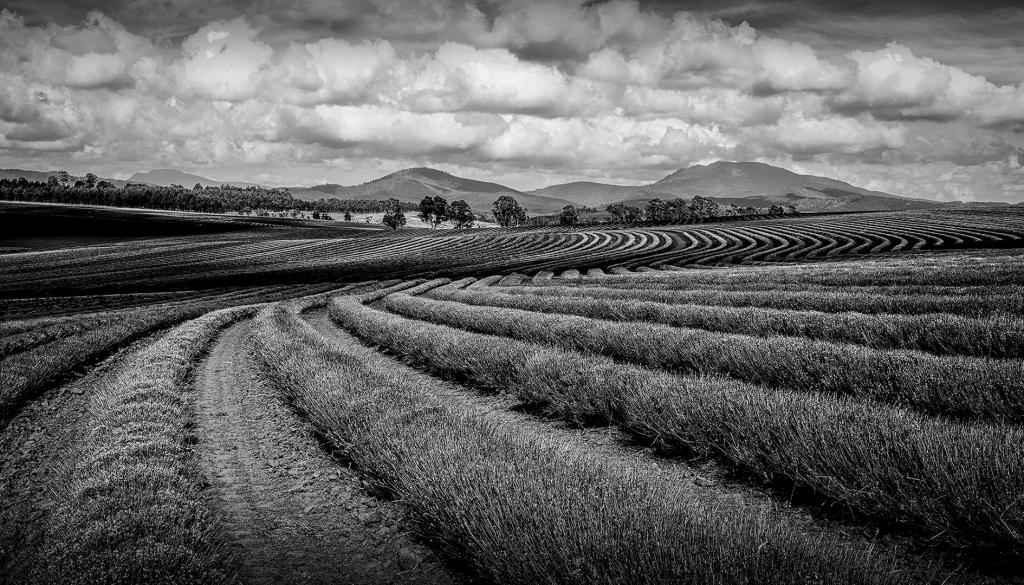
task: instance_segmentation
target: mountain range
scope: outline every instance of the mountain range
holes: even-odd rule
[[[417,203],[425,196],[441,195],[449,201],[463,199],[475,210],[482,212],[491,210],[493,202],[502,195],[510,195],[533,214],[546,214],[558,212],[565,206],[578,203],[566,199],[522,192],[503,185],[459,177],[438,170],[420,167],[402,170],[357,186],[320,185],[306,189],[291,189],[293,196],[303,199],[315,199],[334,197],[342,199],[381,199],[393,197],[403,201]]]
[[[711,198],[722,204],[735,204],[741,206],[768,207],[774,204],[791,205],[803,212],[926,209],[942,207],[949,204],[928,200],[907,198],[865,189],[830,178],[800,174],[762,163],[721,161],[707,165],[696,165],[673,172],[660,180],[646,185],[627,186],[588,182],[571,182],[529,191],[521,191],[500,184],[459,177],[440,170],[422,167],[405,169],[359,185],[324,184],[289,189],[294,197],[305,200],[336,198],[349,200],[395,198],[407,202],[417,203],[425,196],[441,195],[450,201],[462,199],[478,212],[489,212],[493,203],[500,195],[511,195],[533,215],[557,213],[566,205],[587,206],[601,208],[610,203],[621,202],[642,207],[650,199],[692,198],[695,194]],[[127,182],[168,186],[174,184],[190,187],[197,183],[206,186],[232,185],[246,187],[254,183],[217,181],[172,169],[158,169],[132,175]],[[31,180],[44,180],[55,172],[14,170],[0,170],[0,178],[23,176]]]
[[[562,184],[531,191],[530,194],[572,200],[578,204],[599,207],[616,201],[641,206],[653,198],[691,198],[696,195],[708,197],[722,204],[735,204],[739,206],[769,207],[774,204],[791,205],[803,212],[891,210],[937,208],[947,204],[928,200],[907,198],[861,188],[830,178],[799,174],[763,163],[749,162],[719,162],[706,165],[696,165],[674,172],[654,183],[637,186],[621,186],[584,182]]]

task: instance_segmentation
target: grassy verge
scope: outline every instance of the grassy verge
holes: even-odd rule
[[[1024,434],[1015,426],[965,425],[934,419],[901,409],[839,397],[773,390],[720,378],[681,377],[616,362],[597,355],[567,351],[506,338],[469,333],[436,324],[414,321],[366,307],[349,298],[337,298],[329,305],[332,318],[364,340],[383,347],[436,372],[514,394],[524,401],[543,406],[554,415],[580,422],[600,421],[619,425],[671,451],[717,455],[760,477],[782,479],[822,495],[832,501],[890,522],[911,526],[936,541],[967,548],[1019,551],[1024,539],[1024,510],[1019,503],[1024,490]]]
[[[203,503],[203,483],[191,446],[192,400],[184,388],[190,369],[219,330],[231,322],[255,313],[254,306],[214,312],[176,327],[165,336],[129,358],[90,397],[79,446],[54,491],[57,504],[49,518],[42,578],[48,582],[73,583],[224,583],[232,580],[226,569],[226,556],[218,542],[215,520]]]
[[[597,352],[619,360],[691,374],[722,375],[765,386],[861,397],[908,407],[930,414],[1011,422],[1024,421],[1024,362],[1017,360],[994,360],[953,356],[933,356],[919,352],[884,350],[790,337],[754,337],[632,321],[618,322],[566,315],[551,315],[516,309],[472,306],[454,302],[415,297],[398,293],[389,296],[382,301],[388,310],[408,316],[478,332],[552,344],[569,349]]]
[[[427,531],[469,560],[481,573],[499,583],[859,583],[914,582],[927,579],[881,555],[870,556],[866,549],[828,537],[805,534],[806,528],[786,523],[766,510],[706,501],[648,470],[604,461],[568,444],[525,428],[510,428],[487,411],[455,399],[445,385],[366,348],[350,337],[329,342],[283,307],[262,311],[254,332],[254,350],[265,375],[311,418],[312,422],[409,508]]]
[[[646,301],[510,294],[502,289],[472,288],[465,290],[443,287],[430,292],[427,296],[467,304],[526,310],[537,312],[572,314],[585,317],[623,321],[645,321],[673,326],[758,336],[789,336],[862,345],[878,349],[909,349],[944,355],[962,355],[974,357],[1017,358],[1024,356],[1024,319],[1003,315],[974,318],[945,314],[910,315],[870,315],[849,312],[833,313],[740,307],[716,307],[689,304],[675,305]]]

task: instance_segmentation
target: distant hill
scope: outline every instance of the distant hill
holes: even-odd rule
[[[555,185],[531,191],[528,193],[535,195],[568,200],[580,205],[602,207],[608,204],[641,197],[646,186],[624,186],[598,183],[594,182],[572,182],[564,184]]]
[[[217,181],[200,176],[172,169],[156,169],[146,172],[138,172],[129,177],[128,182],[137,183],[145,183],[160,186],[170,186],[175,184],[190,188],[198,183],[205,187],[229,185],[240,187],[261,186],[257,184],[237,181]]]
[[[49,176],[53,176],[57,175],[57,171],[36,171],[17,169],[0,169],[0,179],[17,179],[23,177],[27,180],[35,182],[46,182]]]
[[[314,199],[334,197],[342,199],[384,199],[393,197],[405,202],[417,203],[425,196],[441,195],[449,201],[464,199],[476,212],[490,212],[494,201],[502,195],[511,195],[532,214],[542,214],[555,212],[572,203],[568,200],[526,193],[498,184],[459,177],[434,169],[420,167],[402,170],[357,186],[323,185],[308,188],[291,190],[294,196],[305,199]]]
[[[17,179],[23,177],[27,180],[35,182],[46,182],[50,176],[57,176],[59,171],[37,171],[18,169],[0,169],[0,179]],[[99,179],[107,181],[118,187],[123,187],[128,182],[121,180],[100,177]]]
[[[926,209],[944,207],[948,204],[933,201],[900,197],[882,192],[866,190],[831,178],[799,174],[766,164],[753,162],[720,162],[707,165],[697,165],[677,171],[652,184],[630,187],[589,183],[570,183],[552,186],[530,192],[534,194],[571,199],[581,205],[600,206],[619,201],[641,205],[653,198],[692,198],[695,194],[709,197],[721,203],[743,206],[767,207],[773,204],[792,205],[802,212]]]

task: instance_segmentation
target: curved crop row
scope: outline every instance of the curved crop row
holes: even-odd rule
[[[557,285],[533,286],[522,286],[522,293],[545,296],[590,297],[596,298],[651,301],[672,304],[692,304],[734,307],[761,307],[778,309],[807,310],[833,313],[844,312],[857,312],[871,314],[912,314],[945,313],[976,317],[1000,313],[1024,315],[1024,293],[1018,292],[1003,294],[897,295],[838,291],[768,290],[670,290],[619,288],[606,288],[602,286],[572,286],[560,280]]]
[[[739,380],[781,388],[861,397],[910,407],[926,413],[1012,422],[1024,422],[1024,362],[1017,360],[989,360],[956,356],[942,357],[908,351],[884,350],[790,337],[763,338],[646,323],[605,321],[576,316],[543,314],[524,310],[464,305],[460,303],[395,294],[382,299],[386,309],[399,314],[478,332],[549,343],[560,347],[595,352],[628,362],[692,374],[729,376]]]
[[[137,290],[178,287],[305,282],[344,278],[350,281],[389,277],[410,278],[439,273],[451,276],[520,272],[579,270],[645,266],[701,266],[817,260],[858,255],[979,247],[1019,247],[1024,245],[1024,216],[993,211],[986,215],[890,213],[817,216],[705,224],[619,228],[551,228],[523,230],[420,232],[402,237],[381,232],[363,236],[327,238],[318,230],[314,237],[287,238],[296,232],[276,234],[273,230],[167,241],[153,240],[108,246],[81,259],[74,251],[57,251],[0,261],[7,271],[0,295],[48,294],[113,289],[128,283]],[[1002,222],[985,225],[991,218]]]
[[[213,514],[204,504],[203,485],[191,446],[189,419],[190,399],[184,390],[189,367],[220,328],[256,311],[248,307],[215,312],[180,326],[132,357],[91,395],[82,438],[67,461],[68,470],[52,488],[59,502],[48,519],[44,574],[47,583],[226,583],[233,582]]]
[[[1019,552],[1024,524],[1024,511],[1014,503],[1024,487],[1024,445],[1019,428],[956,424],[885,405],[843,398],[776,390],[719,378],[680,376],[615,362],[601,356],[565,350],[525,341],[460,331],[437,323],[412,320],[363,306],[357,300],[338,296],[330,305],[332,319],[361,338],[436,372],[470,380],[482,387],[503,390],[560,416],[579,421],[598,420],[618,424],[670,450],[718,455],[763,477],[783,477],[850,507],[889,520],[910,521],[935,539],[970,548],[1003,547]]]
[[[266,375],[312,419],[317,428],[406,505],[427,531],[464,556],[488,579],[503,583],[722,583],[875,583],[928,580],[904,566],[894,570],[891,557],[869,558],[863,548],[820,535],[811,538],[802,524],[785,522],[767,510],[706,500],[654,473],[571,448],[528,427],[512,430],[493,414],[453,395],[445,384],[411,370],[367,348],[342,332],[329,341],[282,309],[261,313],[253,339],[255,352]]]
[[[453,287],[441,287],[429,292],[428,297],[476,305],[519,309],[545,313],[561,313],[593,318],[621,321],[643,321],[673,326],[758,336],[789,336],[862,345],[878,349],[903,349],[924,351],[935,354],[995,358],[1024,358],[1024,319],[1002,315],[974,318],[942,314],[908,315],[846,313],[831,313],[740,307],[715,307],[703,305],[674,305],[645,301],[510,294],[499,289],[481,289],[489,284],[484,282],[463,291]]]

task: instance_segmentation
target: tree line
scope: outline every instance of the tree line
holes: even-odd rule
[[[268,211],[283,212],[311,212],[314,219],[331,219],[330,213],[344,213],[345,221],[351,221],[352,213],[384,213],[383,223],[395,229],[406,225],[405,212],[415,211],[421,220],[434,228],[449,220],[457,228],[470,228],[482,216],[475,214],[465,200],[448,201],[440,195],[424,197],[418,205],[393,198],[385,200],[346,200],[331,198],[310,201],[295,199],[286,188],[218,186],[203,186],[197,183],[191,189],[181,185],[161,186],[132,183],[119,187],[90,173],[76,178],[63,170],[43,182],[24,179],[0,179],[0,199],[7,200],[217,213],[234,213],[266,215]],[[643,208],[619,203],[608,204],[605,209],[615,224],[641,221],[675,223],[698,222],[725,216],[763,216],[794,215],[799,212],[792,206],[773,205],[768,208],[740,207],[733,204],[723,206],[711,199],[697,195],[689,201],[680,198],[665,200],[658,198],[650,199]],[[568,205],[554,218],[529,218],[527,210],[511,195],[500,195],[491,208],[494,220],[503,227],[544,224],[556,221],[561,225],[572,226],[581,223],[581,213],[596,213],[597,209]]]
[[[380,200],[344,200],[336,198],[326,198],[315,201],[307,201],[294,198],[286,188],[218,186],[203,186],[198,183],[190,189],[181,185],[159,186],[132,182],[120,187],[89,173],[81,177],[73,177],[63,170],[44,181],[28,181],[24,177],[16,179],[0,179],[0,199],[16,201],[75,204],[215,213],[257,213],[262,210],[279,212],[290,211],[310,211],[318,214],[337,213],[365,213],[384,212],[389,209],[389,202]],[[398,203],[403,212],[415,210],[416,204]]]
[[[689,202],[680,198],[665,200],[654,198],[648,201],[643,209],[621,203],[613,203],[606,206],[605,211],[611,215],[613,222],[631,223],[641,221],[672,223],[686,223],[706,221],[718,217],[743,216],[770,216],[795,215],[799,213],[795,207],[775,204],[767,208],[748,206],[741,207],[734,204],[724,206],[713,200],[696,194]],[[580,210],[571,205],[566,205],[557,216],[558,224],[565,226],[577,225],[581,221]],[[589,207],[582,210],[590,211]]]

